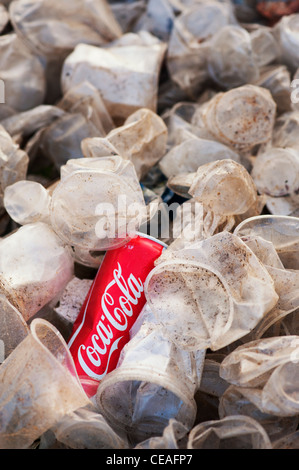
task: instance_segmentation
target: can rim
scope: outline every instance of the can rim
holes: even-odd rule
[[[149,239],[156,242],[156,243],[161,245],[166,248],[168,248],[168,245],[165,243],[161,241],[150,235],[140,232],[136,232],[136,236],[138,236]]]

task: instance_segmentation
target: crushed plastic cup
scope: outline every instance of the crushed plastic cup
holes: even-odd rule
[[[192,429],[189,435],[187,449],[272,449],[270,440],[265,430],[255,419],[245,416],[239,416],[230,416],[217,420],[208,421],[199,424]]]
[[[230,344],[248,334],[258,323],[276,304],[278,300],[278,296],[274,288],[274,283],[266,268],[240,238],[228,232],[221,232],[206,239],[195,242],[171,251],[171,245],[161,257],[160,261],[148,276],[145,285],[145,292],[148,303],[158,321],[165,327],[166,334],[179,346],[190,351],[205,348],[216,350]]]
[[[201,89],[204,83],[208,78],[207,62],[209,53],[211,49],[210,42],[210,38],[223,27],[236,22],[231,5],[224,3],[213,1],[206,3],[197,2],[187,8],[178,15],[175,19],[168,43],[168,49],[166,58],[167,62],[167,66],[171,79],[183,90],[190,96],[196,96]]]
[[[45,96],[46,90],[45,67],[36,55],[28,48],[26,43],[14,32],[2,35],[1,34],[0,45],[1,58],[0,62],[2,71],[1,79],[5,84],[5,103],[15,111],[20,112],[28,110],[43,103]]]
[[[108,112],[116,124],[122,124],[129,115],[141,108],[148,108],[156,112],[157,103],[158,81],[163,59],[166,51],[166,44],[148,33],[145,37],[140,34],[129,35],[127,42],[123,35],[120,42],[112,41],[104,48],[88,44],[78,43],[74,49],[66,58],[63,65],[61,79],[63,94],[89,77],[89,80],[101,93]]]
[[[23,225],[16,231],[1,239],[0,244],[0,290],[12,304],[23,316],[26,322],[45,305],[59,296],[73,276],[74,264],[70,248],[66,246],[48,225],[42,222]]]
[[[0,337],[1,351],[0,364],[6,359],[17,346],[29,333],[29,328],[23,317],[19,311],[7,300],[5,296],[1,294],[0,297]]]
[[[194,399],[195,392],[200,382],[204,358],[206,350],[199,350],[194,353],[190,353],[181,349],[175,345],[164,336],[162,327],[157,323],[146,305],[137,321],[133,327],[132,336],[130,340],[123,349],[116,369],[105,376],[99,385],[95,399],[98,408],[111,426],[117,431],[126,433],[131,444],[132,445],[162,434],[170,419],[175,419],[189,429],[193,426],[196,414],[196,405]]]
[[[62,97],[58,104],[60,108],[70,113],[81,113],[88,117],[98,130],[100,135],[104,136],[112,130],[115,126],[115,125],[106,107],[101,94],[98,89],[89,82],[85,80],[67,91]]]
[[[299,244],[298,240],[299,220],[297,217],[278,215],[268,215],[264,214],[255,217],[251,217],[241,222],[234,230],[234,234],[240,237],[260,237],[265,240],[272,243],[285,269],[299,270]]]
[[[180,422],[175,420],[176,419],[171,418],[168,425],[164,428],[162,436],[156,436],[148,439],[137,444],[134,448],[137,449],[176,449],[185,448],[189,429]]]
[[[161,158],[166,153],[167,135],[167,128],[161,117],[149,109],[142,108],[128,116],[123,125],[111,130],[105,137],[101,138],[85,139],[82,143],[82,148],[85,156],[93,156],[89,153],[91,148],[93,153],[97,154],[97,146],[100,151],[111,144],[117,154],[126,159],[130,160],[134,165],[138,178],[142,179],[147,173]]]
[[[299,125],[299,112],[295,110],[288,112],[284,113],[276,119],[273,131],[273,139],[272,143],[273,147],[286,148],[290,148],[294,149],[298,151],[299,149],[297,137],[298,133]]]
[[[219,142],[201,138],[191,133],[190,135],[175,145],[171,146],[170,150],[165,154],[159,162],[159,166],[165,176],[168,178],[183,174],[196,172],[200,166],[206,164],[223,159],[229,159],[240,163],[240,156],[230,148]]]
[[[89,405],[75,410],[64,415],[60,421],[51,428],[51,430],[54,434],[57,441],[70,449],[124,449],[128,447],[126,441],[116,434],[113,430],[107,423],[105,419],[94,407]]]
[[[283,417],[263,412],[260,410],[242,394],[242,387],[236,387],[233,385],[229,385],[221,397],[218,410],[220,419],[221,419],[227,416],[238,415],[245,415],[253,418],[261,424],[267,433],[272,444],[293,432],[295,432],[297,428],[299,420],[298,416]]]
[[[273,139],[272,144],[274,144],[276,137],[276,133],[275,128],[279,119],[292,110],[291,92],[291,75],[289,69],[284,65],[279,65],[272,64],[261,67],[260,72],[258,79],[252,82],[252,84],[265,88],[269,90],[277,106],[277,113],[279,117],[276,121],[274,126]]]
[[[0,448],[4,449],[29,448],[40,435],[51,427],[67,413],[90,403],[79,383],[71,357],[65,342],[56,328],[47,321],[40,319],[33,319],[30,328],[30,333],[13,351],[0,367]]]
[[[250,83],[259,78],[259,65],[253,50],[251,37],[244,27],[237,25],[229,25],[224,27],[215,33],[211,40],[211,46],[208,58],[208,68],[209,74],[213,81],[224,89],[228,89]]]
[[[12,219],[20,225],[24,225],[29,223],[42,222],[49,223],[49,210],[51,198],[46,188],[38,182],[26,180],[21,180],[5,188],[4,195],[4,205],[7,212]]]
[[[299,13],[293,13],[295,14],[286,15],[281,18],[274,28],[274,33],[276,37],[280,47],[281,54],[280,58],[289,68],[293,73],[299,65],[299,56],[298,52],[299,38],[298,32],[299,18]]]
[[[251,175],[260,194],[265,194],[274,197],[281,197],[290,196],[296,194],[299,188],[299,151],[291,148],[272,148],[260,154],[254,159]]]
[[[258,196],[256,187],[250,175],[243,165],[231,159],[224,159],[201,165],[198,169],[195,177],[189,190],[189,194],[195,199],[203,203],[208,209],[217,214],[226,215],[226,216],[244,214],[257,202]]]
[[[50,208],[50,221],[54,231],[67,244],[85,252],[98,251],[115,248],[126,243],[136,232],[146,216],[146,208],[142,192],[133,164],[129,161],[123,159],[119,156],[110,156],[112,157],[88,158],[69,160],[61,171],[61,180],[52,193]]]
[[[204,126],[214,137],[217,140],[229,146],[238,151],[248,151],[257,145],[266,143],[271,140],[276,114],[276,104],[273,99],[270,92],[266,89],[255,85],[247,84],[227,91],[218,93],[200,108],[199,112]]]
[[[29,160],[27,153],[20,148],[19,145],[14,142],[12,138],[2,125],[0,125],[0,162],[1,166],[0,173],[0,213],[5,212],[3,207],[4,201],[3,203],[4,192],[5,188],[20,180],[25,179],[27,175]]]
[[[283,336],[264,338],[246,343],[247,344],[238,347],[222,361],[220,369],[220,376],[232,384],[241,388],[241,393],[260,410],[263,412],[283,417],[298,415],[299,403],[298,387],[299,379],[299,371],[298,367],[299,355],[299,337],[291,335]]]

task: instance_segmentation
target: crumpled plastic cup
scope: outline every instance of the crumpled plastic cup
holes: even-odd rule
[[[146,305],[134,326],[135,333],[123,349],[116,369],[105,376],[99,385],[95,399],[97,406],[108,422],[115,430],[127,433],[129,441],[134,445],[145,440],[162,434],[170,419],[174,419],[190,429],[194,422],[196,414],[196,405],[194,399],[194,395],[200,381],[205,353],[204,349],[192,354],[180,349],[165,337],[161,325],[157,324],[151,312]]]
[[[256,236],[272,243],[284,267],[287,269],[299,270],[299,243],[298,239],[299,223],[299,219],[295,217],[279,215],[260,215],[255,217],[251,217],[241,222],[234,230],[234,234],[242,238]]]
[[[229,159],[224,159],[202,165],[197,170],[195,177],[189,190],[189,194],[195,199],[201,202],[212,211],[215,213],[228,216],[243,214],[249,210],[257,201],[258,197],[256,188],[252,179],[245,167],[236,161]]]
[[[85,139],[82,142],[82,149],[85,157],[97,156],[97,152],[101,152],[105,147],[109,148],[110,144],[116,153],[125,159],[131,160],[134,165],[138,178],[142,179],[147,173],[160,159],[166,151],[167,137],[167,128],[161,117],[149,109],[142,108],[128,116],[123,125],[111,130],[105,137]]]
[[[271,449],[272,447],[269,437],[263,427],[255,420],[249,417],[248,416],[230,416],[217,420],[207,421],[196,426],[190,432],[187,447],[189,449]]]
[[[171,79],[183,90],[191,96],[196,96],[204,83],[208,79],[207,62],[211,46],[209,41],[211,37],[223,27],[236,22],[233,12],[232,6],[227,3],[212,1],[207,2],[196,2],[190,5],[175,18],[174,25],[171,32],[168,43],[167,60],[167,66]]]
[[[142,192],[133,164],[117,155],[109,157],[74,159],[70,160],[61,168],[61,180],[52,193],[50,208],[50,221],[54,231],[66,244],[85,251],[101,251],[118,247],[126,243],[136,232],[146,216],[146,208]]]
[[[277,441],[287,436],[291,433],[296,431],[299,421],[299,417],[297,416],[283,417],[263,412],[253,404],[250,400],[246,399],[242,393],[242,387],[236,387],[233,385],[229,385],[225,392],[221,396],[218,409],[220,420],[226,416],[239,415],[245,415],[253,418],[261,424],[267,433],[272,444]],[[226,381],[224,382],[228,385]]]
[[[221,159],[230,159],[240,163],[240,158],[238,154],[228,147],[219,142],[198,137],[190,132],[188,136],[177,143],[171,146],[170,150],[163,156],[159,163],[159,166],[165,176],[169,178],[177,175],[196,172],[200,166]]]
[[[237,25],[228,25],[220,29],[211,39],[211,46],[208,58],[208,70],[211,77],[215,83],[225,89],[241,86],[247,83],[251,83],[259,77],[259,66],[253,51],[252,43],[250,34],[245,29]]]
[[[0,363],[4,361],[17,346],[29,333],[29,328],[23,317],[17,309],[8,301],[4,295],[0,294],[0,344],[2,347],[0,348],[1,354],[3,351],[3,357],[0,357]]]
[[[214,137],[217,140],[239,151],[248,151],[256,145],[266,143],[271,140],[276,114],[276,105],[270,93],[267,89],[253,85],[247,84],[227,91],[218,93],[206,103],[202,107],[200,112],[204,126]]]
[[[165,328],[166,334],[180,347],[190,351],[204,348],[219,349],[233,342],[249,333],[257,324],[276,304],[278,300],[278,296],[274,288],[274,282],[266,269],[256,256],[239,237],[228,232],[221,232],[206,239],[191,243],[177,250],[171,250],[171,244],[168,250],[160,257],[156,267],[150,272],[145,283],[145,294],[149,305],[157,319]]]
[[[41,308],[61,294],[67,284],[73,276],[74,270],[74,262],[70,247],[67,247],[48,225],[42,222],[37,222],[22,226],[16,231],[1,239],[0,244],[0,290],[17,310],[21,313],[26,321],[38,312]]]
[[[171,418],[168,425],[164,428],[162,436],[156,436],[139,443],[135,447],[135,449],[176,449],[185,448],[185,444],[187,440],[187,436],[189,429],[187,428],[181,423],[172,418]]]
[[[289,68],[293,73],[299,65],[299,55],[298,51],[299,41],[298,31],[299,19],[299,13],[294,14],[288,15],[283,16],[280,20],[276,25],[274,29],[274,33],[279,43],[280,48],[281,52],[281,59]]]
[[[244,345],[238,347],[221,362],[220,373],[221,377],[237,387],[241,387],[241,393],[260,410],[265,413],[272,414],[276,416],[294,416],[298,415],[299,405],[299,395],[298,391],[299,377],[299,370],[298,366],[299,358],[299,336],[291,335],[265,338],[249,342]]]
[[[49,209],[51,197],[46,188],[41,184],[37,182],[28,180],[21,180],[6,187],[4,193],[4,207],[11,218],[20,225],[24,225],[28,223],[42,222],[49,223]]]
[[[291,148],[272,148],[267,151],[259,154],[254,160],[251,175],[260,194],[266,194],[273,197],[284,197],[292,194],[299,190],[299,151]]]
[[[121,437],[117,435],[107,423],[104,417],[93,407],[83,407],[71,412],[67,413],[57,424],[53,426],[51,430],[54,434],[58,442],[64,444],[67,448],[76,449],[122,449],[127,448],[127,443]]]
[[[5,449],[28,448],[44,432],[52,426],[67,413],[88,404],[89,400],[83,390],[77,377],[74,364],[66,344],[62,337],[56,328],[45,320],[36,318],[31,322],[30,333],[12,352],[0,367],[0,448]]]

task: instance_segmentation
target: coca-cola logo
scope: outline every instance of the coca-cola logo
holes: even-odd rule
[[[123,336],[116,336],[117,332],[125,332],[128,327],[128,318],[132,317],[133,313],[133,306],[136,306],[144,290],[143,284],[140,278],[136,279],[136,277],[131,273],[126,281],[122,274],[122,269],[119,263],[117,263],[117,268],[113,270],[113,279],[106,287],[101,299],[102,314],[95,328],[95,332],[91,336],[89,345],[81,344],[78,349],[78,360],[81,367],[88,376],[97,380],[102,380],[107,373],[113,352],[118,348],[119,342]],[[103,363],[103,358],[105,358],[106,364],[105,370],[100,373],[96,373],[98,372]],[[117,286],[120,295],[111,294],[111,290]],[[89,307],[87,301],[86,309]]]

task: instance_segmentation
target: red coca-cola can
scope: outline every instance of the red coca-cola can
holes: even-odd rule
[[[77,373],[86,394],[90,397],[95,394],[100,381],[111,371],[116,367],[121,350],[130,338],[130,330],[145,304],[144,283],[148,274],[154,267],[154,262],[168,245],[152,237],[144,234],[139,233],[122,247],[107,251],[101,265],[91,286],[74,325],[68,346],[74,360]]]

